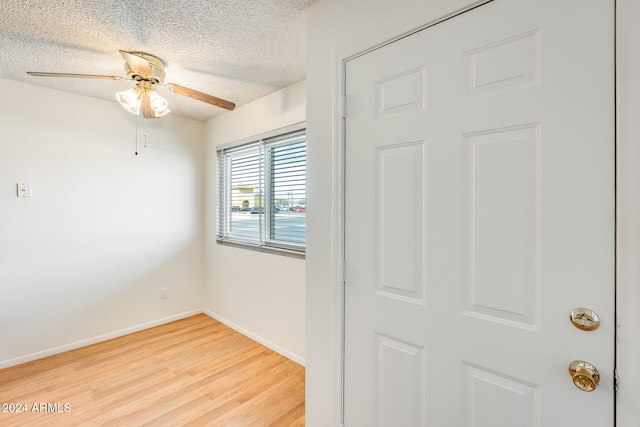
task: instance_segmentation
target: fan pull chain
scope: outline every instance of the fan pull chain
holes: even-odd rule
[[[138,153],[138,117],[136,114],[135,123],[135,154],[137,157]]]
[[[139,153],[138,152],[138,136],[139,132],[138,125],[138,116],[136,116],[135,127],[135,153],[136,157]],[[146,126],[143,134],[144,136],[144,143],[143,147],[147,149],[147,136],[148,136],[146,128]]]

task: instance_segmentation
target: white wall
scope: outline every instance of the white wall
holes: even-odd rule
[[[171,116],[156,121],[139,119],[140,137],[147,126],[148,148],[134,156],[135,117],[114,103],[0,79],[0,90],[3,100],[0,104],[0,368],[170,320],[200,311],[204,270],[203,261],[203,200],[205,123]],[[32,198],[16,198],[17,182],[31,183],[33,192]],[[160,300],[161,287],[168,287],[169,299]]]
[[[478,2],[471,0],[405,0],[398,2],[379,0],[323,0],[313,4],[308,12],[308,70],[307,74],[308,96],[307,124],[309,141],[308,158],[307,279],[307,323],[306,418],[308,426],[337,426],[339,419],[339,372],[341,299],[339,289],[339,263],[335,261],[342,255],[339,245],[340,223],[338,216],[341,201],[335,197],[340,183],[335,180],[342,155],[335,147],[343,128],[336,108],[340,94],[336,90],[343,84],[339,66],[342,59],[411,31],[453,11]],[[640,193],[640,170],[638,166],[640,131],[640,103],[638,79],[640,72],[640,61],[637,49],[640,32],[636,23],[640,12],[634,0],[618,0],[617,5],[622,24],[619,28],[618,38],[625,60],[618,70],[623,79],[618,82],[620,131],[618,143],[623,169],[618,181],[624,185],[619,194],[619,248],[618,313],[623,325],[619,330],[618,352],[622,377],[618,402],[618,427],[636,426],[640,415],[640,366],[640,320],[636,313],[640,298],[640,262],[640,228],[637,224],[640,217],[640,206],[637,201]]]
[[[257,341],[285,355],[301,364],[305,364],[305,260],[287,256],[219,244],[215,242],[216,226],[216,147],[304,121],[306,117],[306,82],[300,82],[225,114],[207,121],[206,236],[205,312],[251,337]]]

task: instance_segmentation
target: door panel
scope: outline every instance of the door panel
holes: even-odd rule
[[[530,427],[539,425],[540,399],[539,387],[535,385],[472,365],[465,364],[464,376],[466,392],[466,399],[463,409],[467,415],[465,425],[473,426],[477,425],[484,426],[511,426],[516,425]]]
[[[458,426],[495,427],[576,425],[598,427],[613,425],[614,229],[613,2],[526,0],[497,0],[347,62],[345,249],[346,266],[345,421],[347,426]],[[568,373],[569,362],[582,358],[598,366],[602,379],[595,391],[588,394],[575,387]],[[572,309],[585,306],[598,312],[603,325],[592,333],[579,330],[567,320]]]
[[[425,146],[424,141],[376,148],[375,153],[375,176],[376,182],[374,192],[378,199],[375,203],[375,218],[376,228],[373,232],[379,241],[373,243],[377,249],[375,265],[378,269],[378,295],[399,299],[424,305],[425,287],[425,274],[423,262],[423,222],[424,208],[423,185],[425,173],[424,158]],[[414,184],[406,185],[409,181]],[[397,227],[402,223],[404,227]]]
[[[469,199],[464,207],[469,216],[469,268],[470,277],[464,298],[469,302],[464,313],[491,321],[513,323],[520,327],[539,329],[540,264],[539,259],[540,239],[540,137],[539,124],[465,135],[465,144],[470,151],[469,167]]]

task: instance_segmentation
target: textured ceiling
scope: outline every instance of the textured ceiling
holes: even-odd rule
[[[240,106],[305,78],[306,56],[306,8],[315,0],[188,0],[1,0],[0,5],[0,77],[113,101],[115,92],[134,86],[134,82],[69,78],[36,77],[27,75],[26,71],[35,71],[125,76],[124,61],[117,50],[148,52],[163,59],[167,64],[165,82],[178,84],[234,102]],[[171,113],[203,121],[227,111],[226,110],[169,92],[165,87],[156,90],[168,100]]]

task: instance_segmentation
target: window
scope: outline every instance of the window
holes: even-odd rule
[[[218,240],[264,247],[304,252],[306,235],[306,133],[304,128],[258,139],[247,143],[218,150],[218,209],[217,236]]]

